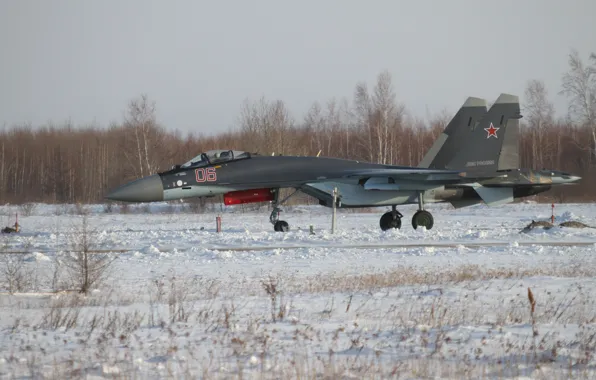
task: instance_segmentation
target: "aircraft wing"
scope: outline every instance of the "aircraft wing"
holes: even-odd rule
[[[360,178],[365,179],[375,177],[391,177],[395,179],[412,179],[439,180],[460,179],[461,177],[465,177],[465,172],[461,171],[442,170],[434,169],[410,168],[389,168],[387,169],[370,169],[359,171],[344,173],[342,177],[347,178]]]

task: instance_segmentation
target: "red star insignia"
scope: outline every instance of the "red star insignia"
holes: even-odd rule
[[[495,138],[499,138],[498,137],[496,132],[501,128],[496,128],[494,127],[492,121],[489,127],[490,128],[484,128],[484,130],[488,132],[487,139],[494,135]]]

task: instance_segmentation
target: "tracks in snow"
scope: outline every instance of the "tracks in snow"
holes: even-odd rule
[[[583,247],[596,246],[596,241],[585,240],[583,241],[523,241],[515,242],[493,241],[474,242],[462,241],[436,242],[377,243],[329,244],[290,244],[286,245],[280,244],[249,246],[229,245],[211,245],[207,244],[201,247],[206,250],[217,251],[233,251],[237,252],[302,249],[315,248],[354,249],[379,249],[402,248],[458,248],[460,247],[472,249],[486,247],[513,247],[520,246]],[[139,251],[143,248],[133,247],[128,248],[119,248],[95,250],[89,251],[92,253],[125,253]],[[43,253],[51,253],[60,252],[64,250],[24,250],[20,251],[6,251],[1,253],[6,254],[31,254],[36,252]],[[182,252],[190,250],[190,247],[185,247],[166,246],[157,248],[161,252],[171,252],[175,250]]]

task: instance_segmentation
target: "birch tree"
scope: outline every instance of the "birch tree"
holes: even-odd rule
[[[141,95],[140,98],[134,99],[129,102],[124,124],[128,134],[127,143],[124,149],[128,161],[136,176],[141,177],[155,173],[159,169],[154,156],[154,152],[159,143],[159,131],[156,120],[156,109],[155,102],[151,102],[146,95]]]
[[[387,164],[388,160],[391,137],[391,131],[395,126],[397,117],[396,112],[397,108],[393,89],[391,76],[388,71],[383,71],[377,76],[377,81],[372,100],[375,118],[376,140],[377,162],[383,164]]]
[[[527,84],[525,91],[525,99],[524,112],[526,115],[526,122],[531,129],[532,141],[532,166],[535,168],[543,168],[545,164],[544,160],[546,151],[549,149],[545,138],[547,130],[553,123],[554,115],[554,107],[548,98],[548,92],[543,81],[537,80],[530,80]]]
[[[285,154],[289,153],[288,149],[290,145],[289,133],[293,125],[293,120],[284,102],[280,100],[269,102],[263,97],[256,102],[245,101],[242,108],[240,118],[240,126],[244,135],[248,140],[242,146],[250,145],[250,149],[243,148],[249,150],[260,150],[265,154]]]
[[[577,51],[573,50],[568,57],[569,71],[563,75],[561,93],[567,96],[569,100],[569,116],[573,121],[581,126],[589,128],[591,132],[592,144],[590,158],[590,165],[596,153],[596,54],[592,53],[590,59],[591,65],[585,65],[581,59]]]
[[[391,160],[391,148],[392,135],[400,125],[404,111],[404,107],[396,105],[396,96],[393,88],[391,76],[388,71],[383,71],[378,76],[372,95],[368,91],[367,87],[365,83],[360,83],[356,86],[354,105],[354,111],[361,130],[365,132],[366,139],[362,142],[368,152],[368,159],[372,162],[383,164],[388,164]]]
[[[370,97],[366,83],[361,82],[357,84],[354,99],[354,113],[358,129],[361,131],[360,136],[360,145],[366,152],[367,158],[372,163],[375,159],[374,148],[375,132],[373,124],[373,110],[372,101]]]
[[[277,100],[270,104],[267,116],[269,122],[265,123],[271,127],[267,134],[268,138],[272,140],[272,151],[281,154],[291,154],[292,152],[290,141],[291,142],[290,131],[293,126],[293,120],[284,102],[280,100]]]
[[[310,108],[304,118],[303,128],[305,128],[309,134],[309,139],[310,153],[322,151],[324,144],[321,138],[322,136],[321,131],[325,126],[325,122],[321,106],[319,102],[315,102]],[[330,153],[328,152],[323,152],[324,156]]]

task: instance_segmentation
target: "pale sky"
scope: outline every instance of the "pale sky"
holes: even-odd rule
[[[356,82],[365,81],[372,87],[377,74],[386,68],[391,73],[398,100],[406,105],[412,114],[424,117],[428,111],[438,112],[444,109],[454,113],[467,96],[480,96],[492,101],[503,91],[522,96],[527,80],[544,79],[559,114],[566,112],[566,100],[558,93],[570,50],[576,48],[585,60],[596,50],[596,0],[413,0],[409,1],[389,0],[218,0],[108,0],[94,1],[72,0],[0,0],[0,126],[29,122],[35,125],[70,120],[76,125],[94,123],[102,125],[121,120],[129,100],[144,93],[156,102],[159,122],[168,128],[212,134],[224,131],[235,125],[244,99],[282,99],[299,122],[314,100],[324,102],[333,97],[352,99]]]

